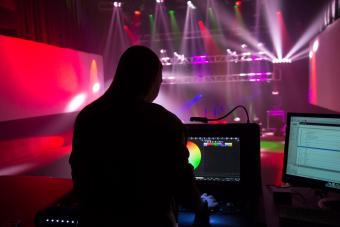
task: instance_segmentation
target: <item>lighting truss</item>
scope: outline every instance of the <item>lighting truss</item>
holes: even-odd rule
[[[234,82],[265,82],[278,81],[282,80],[280,74],[275,74],[271,72],[266,72],[264,73],[252,73],[230,74],[223,75],[201,76],[173,76],[163,77],[163,81],[162,84],[192,84],[211,83]]]
[[[242,54],[237,54],[235,55],[208,55],[210,56],[205,55],[189,57],[182,56],[181,58],[177,57],[178,56],[172,57],[161,57],[160,59],[162,63],[164,66],[175,65],[196,64],[210,64],[228,62],[233,62],[235,63],[240,62],[261,61],[266,61],[271,62],[273,61],[269,58],[265,56],[254,56]]]

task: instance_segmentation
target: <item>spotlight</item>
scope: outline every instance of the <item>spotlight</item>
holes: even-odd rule
[[[165,49],[161,49],[160,52],[162,54],[166,53],[166,50]]]
[[[273,90],[272,93],[272,95],[279,95],[279,91],[277,90]]]
[[[234,5],[238,7],[241,6],[241,1],[237,1],[234,3],[236,4]]]
[[[185,60],[185,56],[183,55],[181,55],[176,52],[174,52],[174,56],[181,62],[183,62]]]
[[[118,8],[119,7],[120,8],[122,4],[123,3],[119,2],[115,1],[116,2],[113,2],[114,7]]]
[[[94,84],[92,88],[92,92],[95,93],[97,93],[100,89],[100,82],[99,84],[98,82]]]
[[[156,3],[163,3],[165,1],[163,0],[156,0]]]
[[[235,117],[233,120],[236,122],[239,122],[241,119],[239,117]]]
[[[291,59],[285,58],[281,59],[274,59],[273,58],[272,63],[276,64],[277,63],[291,63],[292,62]]]
[[[309,51],[309,58],[311,59],[313,56],[313,51]]]
[[[86,94],[84,93],[82,93],[78,95],[73,98],[68,105],[67,109],[66,110],[67,112],[71,112],[75,111],[79,108],[85,103],[86,99]],[[53,222],[53,219],[52,220]]]
[[[246,44],[242,44],[241,47],[243,48],[247,48],[247,45]]]
[[[315,53],[318,49],[319,45],[319,41],[317,40],[315,40],[313,44],[313,47],[312,48]]]
[[[141,15],[141,11],[137,10],[135,10],[134,13],[135,16],[140,16]]]
[[[196,8],[191,1],[187,1],[187,3],[188,7],[192,9],[196,9]]]
[[[262,47],[263,45],[264,44],[260,42],[256,45],[259,47]]]

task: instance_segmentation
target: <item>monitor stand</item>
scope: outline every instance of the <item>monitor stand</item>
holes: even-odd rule
[[[318,203],[318,206],[323,209],[327,209],[336,211],[340,211],[340,197],[326,197],[321,199],[320,199]]]

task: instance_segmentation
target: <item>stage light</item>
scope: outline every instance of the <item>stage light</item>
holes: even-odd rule
[[[114,7],[118,8],[119,7],[120,8],[122,4],[121,2],[114,1],[116,2],[113,3]]]
[[[181,55],[176,52],[174,52],[174,56],[179,60],[182,62],[185,60],[185,56],[183,54]]]
[[[239,117],[235,117],[233,120],[236,122],[239,122],[241,119]]]
[[[237,7],[241,6],[241,1],[236,1],[235,4]]]
[[[319,41],[317,40],[315,40],[313,44],[313,48],[312,46],[313,52],[316,52],[318,49],[319,45]]]
[[[100,89],[100,83],[98,82],[94,84],[92,88],[93,93],[97,93]]]
[[[187,3],[188,7],[192,9],[196,9],[196,8],[191,1],[187,1]]]
[[[263,45],[263,43],[259,42],[258,44],[257,42],[257,47],[262,47]]]
[[[273,90],[272,93],[272,95],[279,95],[279,91],[277,90]]]
[[[167,52],[166,51],[165,49],[161,49],[160,52],[161,53],[163,54]]]
[[[156,0],[156,3],[163,3],[165,1],[163,0]]]
[[[86,99],[86,94],[84,93],[82,93],[78,95],[73,98],[69,104],[66,110],[67,112],[71,112],[76,111],[79,107],[83,105]]]
[[[242,44],[241,47],[243,48],[247,48],[247,45],[246,44]]]
[[[282,59],[274,59],[273,58],[272,63],[276,64],[277,63],[291,63],[292,62],[291,59],[284,58]]]
[[[309,58],[311,59],[313,56],[313,51],[309,51]]]
[[[140,16],[141,14],[142,13],[138,10],[135,10],[134,13],[135,16]]]

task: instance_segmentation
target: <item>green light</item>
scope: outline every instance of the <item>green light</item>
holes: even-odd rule
[[[217,21],[217,20],[214,13],[212,8],[210,6],[208,9],[208,22],[210,26],[210,27],[212,30],[216,30],[218,26]]]
[[[151,34],[154,36],[156,31],[155,29],[155,25],[153,15],[151,14],[149,14],[149,21]]]
[[[176,45],[176,46],[180,45],[179,41],[180,31],[178,27],[178,26],[174,10],[170,10],[169,13],[170,20],[171,26],[172,36],[175,42],[174,45]]]
[[[284,149],[284,143],[283,143],[280,141],[261,141],[260,146],[261,146],[261,150],[269,151],[274,152],[282,152]]]

